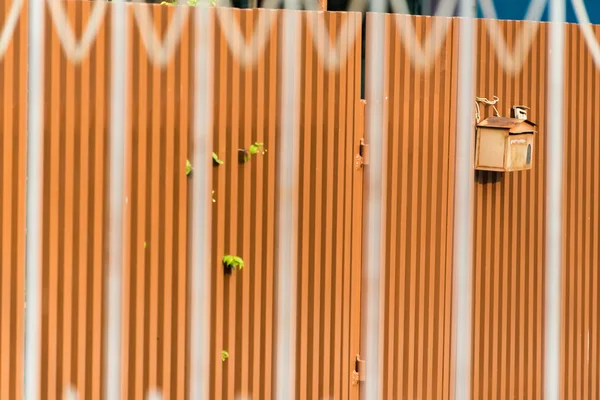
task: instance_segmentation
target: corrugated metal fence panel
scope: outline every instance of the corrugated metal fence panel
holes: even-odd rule
[[[193,136],[194,116],[195,25],[193,9],[158,6],[134,5],[128,8],[128,112],[127,197],[124,284],[124,327],[122,379],[124,384],[123,398],[144,399],[151,392],[161,392],[164,399],[178,399],[187,397],[189,371],[189,265],[191,253],[191,189],[193,174],[186,177],[186,160],[191,160],[193,152],[191,141]],[[179,41],[174,44],[172,53],[165,51],[169,46],[168,35],[178,31]],[[163,68],[160,54],[170,54]]]
[[[220,22],[213,9],[214,73],[214,147],[225,164],[214,169],[213,245],[211,367],[211,397],[232,399],[237,395],[272,398],[277,282],[277,173],[280,130],[282,11],[223,10]],[[386,15],[385,120],[386,181],[385,244],[384,398],[451,398],[451,337],[452,231],[457,22],[453,19],[431,70],[418,70],[406,49],[421,44],[432,27],[432,18]],[[124,285],[123,369],[124,397],[142,399],[150,389],[159,389],[166,398],[184,398],[189,374],[188,273],[192,176],[185,177],[185,159],[191,158],[194,73],[194,20],[187,14],[173,57],[164,70],[151,61],[140,34],[140,18],[149,17],[161,38],[166,36],[176,8],[138,6],[138,14],[129,6],[129,96],[127,198]],[[359,96],[361,43],[352,36],[352,25],[360,38],[360,13],[300,13],[300,147],[297,294],[297,397],[302,398],[357,398],[357,389],[349,380],[359,342],[360,242],[362,172],[353,166],[364,124]],[[60,399],[68,385],[77,389],[81,398],[102,398],[104,305],[108,179],[108,135],[110,100],[110,14],[106,14],[87,56],[78,64],[68,60],[47,8],[45,49],[42,346],[42,394]],[[473,398],[540,398],[542,393],[545,196],[545,122],[547,25],[541,23],[521,72],[511,77],[500,64],[482,20],[478,22],[476,95],[501,97],[500,113],[507,115],[512,104],[531,105],[530,118],[540,124],[532,171],[506,174],[475,173],[473,308]],[[568,27],[566,62],[563,313],[562,334],[562,396],[568,399],[598,396],[598,334],[598,199],[599,139],[600,77],[577,25]],[[1,197],[0,398],[20,398],[23,336],[24,232],[26,126],[26,13],[23,9],[7,54],[0,61],[2,148],[0,155]],[[263,52],[254,66],[242,66],[226,41],[222,28],[237,23],[247,41],[269,14],[275,19]],[[314,46],[311,17],[325,49],[341,34],[340,46],[349,49],[339,68],[328,69]],[[65,3],[76,38],[82,37],[93,3]],[[247,267],[229,276],[223,275],[220,260],[225,253],[243,256]],[[269,152],[238,164],[238,149],[262,140]],[[527,22],[500,22],[501,32],[511,47]],[[416,42],[405,43],[396,32],[399,25],[411,23],[416,27]],[[229,351],[230,359],[221,362],[221,350]],[[10,9],[0,4],[0,17]]]
[[[272,398],[275,341],[277,273],[276,263],[278,178],[280,125],[279,106],[283,101],[280,90],[282,84],[281,55],[282,37],[281,12],[262,10],[224,10],[217,24],[215,40],[214,148],[226,163],[214,169],[215,199],[213,233],[213,257],[217,273],[213,275],[212,336],[211,398],[233,399],[237,396],[264,399]],[[349,32],[353,26],[360,36],[361,15],[341,13],[301,13],[301,35],[297,42],[301,53],[300,107],[297,111],[300,127],[299,209],[297,289],[296,389],[298,398],[349,398],[349,391],[357,395],[357,388],[351,389],[349,378],[354,354],[358,353],[358,332],[353,328],[352,285],[360,276],[360,253],[352,254],[357,239],[352,237],[353,227],[359,222],[355,215],[361,209],[360,196],[356,200],[355,187],[360,184],[361,174],[353,169],[354,151],[353,142],[361,129],[356,121],[360,92],[360,41],[353,41]],[[239,24],[247,42],[267,14],[275,17],[264,52],[255,66],[244,66],[232,55],[223,33],[223,24]],[[340,47],[349,46],[348,59],[337,69],[325,69],[314,46],[308,18],[314,18],[320,34],[329,29],[331,39],[341,36]],[[229,276],[222,273],[220,262],[224,254],[240,255],[246,262],[246,268]],[[253,156],[248,163],[238,164],[238,150],[258,141],[265,143],[267,154]],[[230,358],[223,363],[220,358],[221,350],[228,351]]]
[[[167,398],[185,398],[189,376],[189,322],[188,318],[191,196],[194,174],[186,177],[185,164],[192,152],[195,27],[191,12],[181,16],[179,27],[173,24],[182,8],[138,5],[128,7],[128,106],[126,192],[127,196],[123,312],[123,397],[141,399],[154,389]],[[211,397],[232,399],[236,396],[272,398],[277,284],[277,173],[280,130],[282,11],[262,10],[219,10],[210,10],[214,31],[208,32],[215,48],[213,110],[214,149],[226,164],[214,168],[213,247],[211,338]],[[358,395],[349,380],[359,342],[359,323],[361,172],[353,168],[362,127],[360,95],[360,43],[350,32],[360,35],[361,14],[301,13],[302,31],[297,40],[301,50],[302,101],[298,116],[301,126],[299,213],[301,228],[296,237],[300,262],[297,270],[298,294],[297,388],[299,396],[347,398]],[[43,270],[42,393],[57,399],[71,386],[84,398],[102,398],[105,264],[106,259],[110,88],[110,5],[88,54],[79,65],[68,59],[47,9],[45,70],[44,217]],[[255,65],[244,65],[233,55],[222,28],[239,25],[246,42],[269,16],[274,19],[266,44]],[[340,46],[350,48],[339,69],[327,69],[320,60],[309,30],[308,18],[318,17],[319,34],[329,28],[331,38],[341,37]],[[64,3],[76,37],[80,38],[96,3]],[[164,69],[157,65],[161,50],[151,46],[154,27],[159,43],[172,28],[181,30],[180,39]],[[246,262],[246,269],[225,277],[221,261],[224,254],[240,255]],[[256,142],[264,142],[268,152],[239,164],[237,150]],[[221,362],[221,350],[229,352],[229,359]]]
[[[543,381],[544,244],[546,223],[545,206],[545,151],[547,43],[549,25],[541,23],[530,50],[525,56],[523,69],[512,77],[502,70],[482,20],[479,24],[477,96],[498,95],[501,100],[500,114],[509,115],[511,105],[522,104],[531,106],[530,119],[539,124],[533,170],[525,172],[501,174],[484,172],[476,173],[475,196],[473,338],[473,397],[478,398],[541,398]],[[598,322],[596,306],[598,299],[598,238],[596,234],[600,221],[596,203],[598,198],[598,142],[599,120],[596,111],[600,105],[599,93],[600,77],[578,25],[568,25],[566,47],[563,202],[563,272],[562,276],[561,385],[563,399],[594,398],[598,396],[597,368],[600,355],[598,351]],[[500,22],[501,31],[510,46],[525,28],[525,22]],[[597,37],[600,30],[594,26]]]
[[[452,245],[455,121],[455,94],[457,65],[457,22],[450,19],[388,15],[385,21],[384,130],[384,179],[387,183],[384,215],[385,253],[381,271],[385,281],[383,335],[383,398],[417,398],[438,399],[451,397],[452,358],[451,353]],[[415,47],[421,46],[428,34],[443,35],[442,31],[435,33],[433,26],[448,23],[448,29],[437,56],[427,70],[414,63]],[[415,32],[414,41],[402,37],[401,28],[414,24]]]
[[[530,106],[528,118],[539,124],[535,145],[532,171],[502,173],[475,171],[474,200],[472,342],[473,397],[494,399],[517,398],[531,399],[540,397],[542,392],[543,321],[545,221],[545,134],[547,50],[547,24],[539,24],[539,32],[535,35],[530,51],[523,55],[523,68],[512,76],[505,70],[489,35],[504,37],[516,61],[524,45],[517,46],[517,37],[528,29],[535,29],[534,23],[499,21],[500,30],[488,33],[485,20],[477,23],[477,75],[474,95],[491,98],[494,94],[500,98],[498,110],[502,116],[510,116],[510,106],[523,104]],[[482,118],[493,113],[492,108],[482,108]]]
[[[27,104],[27,6],[23,5],[16,25],[4,54],[0,53],[0,130],[0,228],[0,398],[12,399],[22,397],[22,392],[24,303],[25,209],[26,144]],[[17,7],[19,2],[2,1],[0,7],[0,30],[9,29],[5,22],[13,7]]]
[[[561,373],[562,397],[566,399],[587,399],[600,397],[600,385],[598,374],[600,335],[598,323],[599,282],[598,271],[599,263],[598,258],[600,222],[598,189],[600,182],[600,141],[597,136],[600,131],[600,71],[594,63],[587,45],[578,25],[568,25],[566,30],[565,119],[564,130],[563,225],[564,238],[563,255],[562,294],[562,312],[561,349],[562,369]],[[600,38],[600,27],[594,26],[596,38]]]
[[[70,60],[63,48],[50,14],[50,9],[46,7],[44,81],[44,182],[43,193],[42,344],[41,392],[50,399],[62,398],[67,386],[75,387],[83,398],[101,399],[103,354],[103,292],[108,191],[107,178],[107,148],[110,72],[110,27],[109,15],[105,18],[87,56],[78,64]],[[92,3],[65,3],[69,21],[77,38],[81,36],[92,10]]]
[[[211,377],[210,398],[270,398],[272,394],[272,373],[274,358],[276,277],[277,187],[277,174],[280,118],[278,110],[281,99],[279,87],[281,40],[279,29],[281,22],[278,11],[219,10],[215,15],[215,41],[213,113],[214,119],[214,150],[225,163],[213,170],[214,195],[213,222],[213,258],[212,293]],[[263,54],[258,56],[256,65],[244,66],[230,49],[224,33],[224,27],[239,27],[242,33],[241,40],[248,40],[257,32],[259,22],[265,23],[269,17],[273,20]],[[243,257],[245,268],[226,276],[221,261],[225,254]],[[246,163],[241,164],[239,149],[247,149],[254,142],[263,142],[267,151],[265,155],[256,154]],[[221,361],[221,350],[230,354],[226,361]],[[259,14],[266,20],[261,21]]]
[[[353,317],[360,307],[351,300],[360,294],[353,291],[353,283],[360,279],[360,253],[353,252],[354,247],[360,246],[352,234],[360,231],[362,209],[361,194],[356,195],[357,186],[361,185],[362,171],[355,168],[354,159],[364,127],[360,118],[361,36],[362,19],[360,13],[303,13],[301,41],[301,69],[300,152],[301,158],[299,216],[301,223],[298,241],[298,288],[300,309],[297,317],[298,337],[296,346],[298,379],[296,385],[298,398],[322,399],[331,398],[356,398],[359,388],[350,384],[350,374],[354,367],[355,355],[359,353],[359,320]],[[336,45],[334,52],[338,52],[340,65],[327,68],[321,53],[315,47],[315,41]],[[316,32],[310,26],[316,26]]]

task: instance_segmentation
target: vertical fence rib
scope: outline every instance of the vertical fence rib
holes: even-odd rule
[[[42,187],[43,112],[44,32],[44,7],[41,5],[37,7],[32,6],[28,7],[29,13],[28,27],[29,31],[28,100],[27,179],[26,210],[26,298],[28,305],[26,312],[25,337],[24,384],[25,400],[36,400],[39,395],[40,359],[40,322],[41,316],[40,309],[41,301],[40,297],[41,287],[41,234],[42,220],[41,209]]]

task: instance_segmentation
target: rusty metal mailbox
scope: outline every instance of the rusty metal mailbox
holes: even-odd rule
[[[492,116],[477,124],[476,133],[475,156],[475,170],[482,170],[504,172],[527,170],[531,169],[532,165],[534,146],[534,136],[536,132],[536,124],[526,119],[511,118],[496,116]]]

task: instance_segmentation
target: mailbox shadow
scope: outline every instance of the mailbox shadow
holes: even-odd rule
[[[504,172],[489,171],[475,170],[475,181],[480,184],[497,183],[501,181],[504,175]]]

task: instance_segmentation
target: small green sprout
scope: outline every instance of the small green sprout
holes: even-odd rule
[[[250,146],[248,150],[251,155],[255,155],[259,152],[264,155],[266,153],[266,149],[264,149],[264,143],[262,142],[256,142]]]
[[[224,266],[226,274],[231,274],[236,267],[239,271],[240,270],[245,267],[244,266],[244,262],[242,258],[237,256],[227,255],[226,254],[223,258],[222,262]]]
[[[212,156],[214,163],[218,165],[222,165],[223,163],[223,161],[218,157],[217,153],[213,152],[212,151]]]
[[[147,242],[144,241],[143,246],[144,244],[144,249],[148,248],[147,247]]]
[[[249,161],[253,155],[259,154],[264,155],[267,151],[264,147],[264,143],[262,142],[255,142],[248,147],[248,149],[240,149],[240,162],[244,163]]]
[[[223,350],[221,352],[221,358],[223,362],[227,360],[229,357],[229,353],[227,351]]]
[[[186,160],[186,176],[188,176],[192,173],[193,169],[191,162],[188,160]]]

